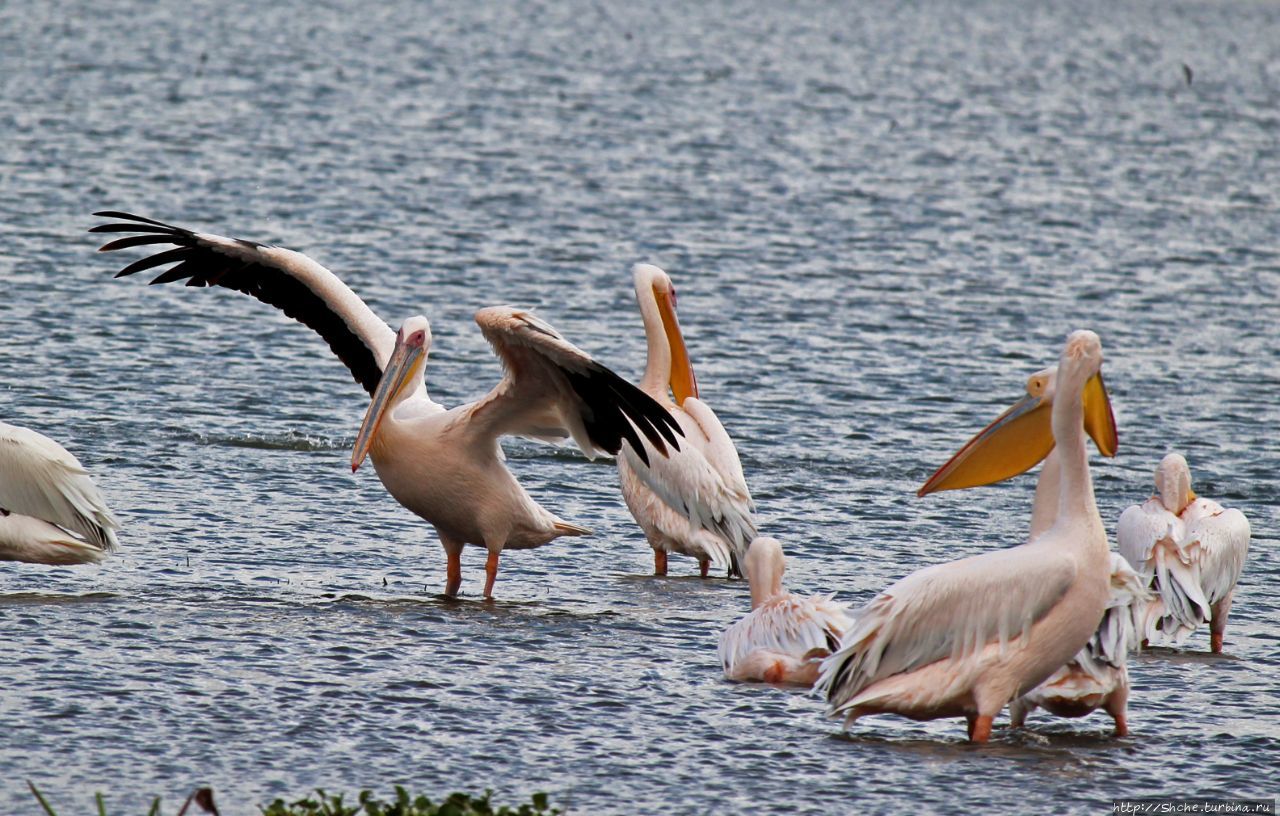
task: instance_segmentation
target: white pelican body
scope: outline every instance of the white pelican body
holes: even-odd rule
[[[680,450],[665,458],[648,455],[647,466],[633,449],[625,450],[617,459],[623,498],[654,551],[656,575],[666,575],[668,553],[679,553],[697,558],[704,578],[711,564],[727,569],[730,576],[741,576],[739,565],[756,533],[754,509],[735,446],[712,409],[699,399],[697,385],[676,315],[674,289],[667,274],[656,266],[641,264],[633,268],[634,286],[646,333],[648,353],[641,389],[666,409],[680,425],[684,435]]]
[[[1070,661],[1033,690],[1010,703],[1013,727],[1022,727],[1028,713],[1040,706],[1061,717],[1081,717],[1102,706],[1113,716],[1117,736],[1126,736],[1128,688],[1127,652],[1136,645],[1135,622],[1143,613],[1150,598],[1139,577],[1118,553],[1110,553],[1110,597],[1107,610],[1092,638]],[[1038,477],[1029,531],[1030,541],[1051,528],[1057,518],[1061,481],[1061,459],[1056,446],[1046,455]],[[1085,426],[1105,456],[1114,456],[1117,446],[1113,420],[1101,410],[1106,401],[1092,382],[1085,390],[1086,413]],[[957,482],[975,478],[962,472],[982,465],[966,461],[980,450],[980,446],[968,446],[935,474],[921,490],[921,494],[959,486]],[[1026,385],[1027,397],[1038,405],[1051,404],[1056,393],[1056,365],[1032,374]]]
[[[0,422],[0,560],[62,565],[98,562],[118,546],[115,532],[120,526],[87,472],[76,458],[58,443],[35,431]]]
[[[1096,630],[1108,602],[1108,543],[1095,503],[1085,447],[1085,386],[1097,377],[1102,363],[1101,343],[1093,332],[1077,331],[1069,337],[1058,367],[1058,395],[1050,408],[1052,436],[1039,455],[1058,445],[1061,479],[1055,523],[1028,543],[922,569],[895,583],[853,615],[854,624],[841,641],[841,649],[824,662],[817,688],[826,694],[831,716],[844,716],[847,724],[866,714],[893,713],[916,719],[964,716],[969,722],[969,739],[984,743],[989,737],[993,717],[1010,701],[1040,684],[1081,649]],[[983,433],[991,438],[1007,428],[1027,428],[1027,416],[1043,416],[1040,401],[1023,401]]]
[[[1197,497],[1191,488],[1191,477],[1185,458],[1178,454],[1168,454],[1156,471],[1157,496],[1140,505],[1129,506],[1121,515],[1117,529],[1118,549],[1144,578],[1156,593],[1142,633],[1147,641],[1181,643],[1203,622],[1210,623],[1211,651],[1220,654],[1234,590],[1244,567],[1251,535],[1249,520],[1238,510],[1224,508],[1215,501]]]
[[[460,556],[465,543],[487,549],[485,597],[491,597],[500,554],[504,549],[537,547],[563,535],[582,535],[590,531],[559,519],[536,504],[506,468],[498,439],[509,434],[553,440],[572,438],[586,454],[617,453],[625,442],[661,454],[677,447],[678,426],[659,405],[567,341],[530,312],[506,306],[481,309],[475,320],[504,365],[505,377],[482,399],[448,410],[428,397],[423,376],[432,333],[425,316],[410,317],[396,333],[329,270],[302,254],[285,249],[191,231],[121,212],[98,213],[130,222],[101,225],[92,231],[142,233],[106,244],[103,251],[156,243],[175,246],[124,268],[117,276],[177,262],[152,283],[189,279],[187,286],[217,285],[251,294],[317,331],[371,395],[371,405],[356,440],[351,466],[355,471],[368,453],[384,486],[402,505],[435,526],[448,558],[446,594],[455,596],[461,583]]]
[[[751,611],[721,634],[719,656],[727,679],[740,681],[778,683],[811,686],[817,678],[821,661],[837,648],[841,637],[851,624],[847,605],[833,602],[830,596],[801,596],[783,591],[782,584],[785,562],[781,545],[773,538],[759,537],[752,542],[746,555],[745,564],[751,588]]]
[[[1129,692],[1127,653],[1138,646],[1138,638],[1135,624],[1151,596],[1144,586],[1142,579],[1119,553],[1111,553],[1110,598],[1101,623],[1086,645],[1071,660],[1034,689],[1010,703],[1011,723],[1014,727],[1022,727],[1028,714],[1039,706],[1060,717],[1081,717],[1101,708],[1113,717],[1117,737],[1127,735],[1127,703]]]

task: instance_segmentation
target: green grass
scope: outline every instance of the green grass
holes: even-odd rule
[[[384,803],[367,790],[360,792],[355,804],[345,804],[342,795],[330,795],[319,789],[314,796],[290,803],[278,799],[260,811],[265,816],[557,816],[565,812],[550,807],[547,794],[535,792],[530,802],[517,807],[495,806],[491,800],[493,792],[487,789],[481,797],[454,792],[438,804],[422,794],[413,798],[404,787],[396,786],[394,801]]]
[[[455,791],[437,804],[425,795],[411,796],[405,788],[396,785],[393,801],[383,801],[368,790],[361,791],[353,804],[347,804],[342,795],[331,795],[320,789],[306,798],[290,802],[279,798],[258,810],[262,816],[563,816],[564,811],[551,807],[546,793],[534,793],[530,802],[515,807],[493,805],[493,790],[487,790],[479,797]],[[177,812],[178,816],[195,816],[200,813],[218,814],[210,788],[199,788],[189,796]],[[47,816],[58,816],[55,810],[34,784],[28,781],[28,786]],[[108,816],[101,793],[95,795],[95,816]],[[157,796],[151,803],[146,816],[161,816],[161,798]]]

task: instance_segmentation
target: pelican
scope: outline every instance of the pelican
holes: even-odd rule
[[[785,560],[780,543],[772,537],[758,537],[751,542],[746,555],[745,564],[751,591],[751,611],[721,634],[719,653],[726,679],[812,686],[817,677],[820,661],[837,648],[841,636],[851,625],[847,605],[833,602],[831,597],[801,596],[786,592],[782,588]]]
[[[99,562],[118,545],[115,532],[120,526],[87,471],[73,455],[55,441],[35,431],[0,422],[0,560],[62,565]]]
[[[1022,727],[1028,713],[1040,706],[1059,716],[1079,718],[1103,706],[1114,718],[1116,736],[1128,734],[1126,715],[1128,694],[1127,652],[1134,646],[1135,623],[1143,614],[1150,597],[1122,557],[1111,552],[1111,591],[1107,610],[1092,638],[1072,659],[1041,684],[1010,704],[1013,727]],[[988,456],[995,437],[984,430],[926,482],[918,495],[963,486],[976,486],[984,477],[981,469],[995,466],[1010,467],[1009,460],[992,462]],[[1083,395],[1085,428],[1103,456],[1115,456],[1119,440],[1100,373],[1086,384]],[[1053,447],[1044,459],[1037,482],[1028,538],[1032,540],[1051,527],[1057,516],[1061,469],[1057,447]],[[1031,375],[1026,384],[1026,409],[1048,410],[1056,393],[1057,367],[1052,365]],[[1019,438],[1016,450],[1039,451],[1042,439]],[[1016,407],[988,427],[998,429],[1008,414],[1019,412]],[[1008,449],[1007,438],[1000,442]]]
[[[1060,717],[1083,717],[1102,707],[1113,719],[1115,736],[1127,736],[1127,702],[1130,688],[1127,661],[1128,652],[1137,647],[1136,624],[1145,604],[1152,599],[1142,579],[1117,552],[1110,553],[1110,594],[1103,620],[1086,645],[1071,660],[1034,689],[1010,703],[1011,723],[1012,727],[1022,727],[1028,714],[1040,706]]]
[[[505,466],[499,436],[522,435],[547,440],[571,439],[588,455],[618,452],[625,441],[644,463],[651,452],[663,455],[678,448],[679,426],[657,403],[563,338],[556,330],[529,311],[507,306],[483,308],[474,318],[506,370],[503,379],[482,399],[447,410],[427,395],[424,373],[432,332],[425,316],[410,316],[395,332],[331,272],[307,256],[291,250],[184,229],[126,213],[109,211],[95,214],[118,221],[93,227],[92,232],[137,234],[108,242],[100,252],[157,244],[173,247],[126,266],[116,277],[175,263],[151,283],[186,280],[188,286],[220,286],[254,296],[317,331],[372,397],[350,461],[354,472],[368,455],[384,487],[401,504],[434,526],[447,557],[445,595],[456,596],[461,585],[461,552],[467,543],[487,549],[485,598],[491,598],[502,550],[539,547],[561,536],[588,535],[589,529],[561,520],[533,500]]]
[[[1035,463],[1023,464],[1030,444],[1043,456],[1056,445],[1059,450],[1059,497],[1054,522],[1041,534],[1021,545],[922,569],[896,582],[852,616],[855,622],[842,639],[840,649],[823,663],[816,690],[827,695],[829,716],[844,716],[846,725],[867,714],[893,713],[919,720],[965,716],[970,741],[987,742],[994,717],[1007,703],[1037,686],[1068,661],[1087,643],[1101,620],[1109,595],[1107,538],[1094,499],[1085,443],[1086,414],[1112,415],[1099,374],[1103,359],[1100,339],[1088,330],[1069,335],[1056,372],[1057,397],[1046,410],[1041,399],[1026,398],[980,435],[989,450],[1011,439],[1016,445],[1010,465],[983,469],[975,456],[967,469],[984,470],[988,481],[1018,473]],[[1084,390],[1098,387],[1104,405],[1086,409]]]
[[[625,450],[617,459],[621,489],[625,502],[654,550],[654,575],[666,575],[668,553],[675,552],[696,557],[703,578],[713,563],[733,576],[741,576],[740,563],[756,533],[753,504],[734,443],[710,407],[700,400],[697,383],[676,314],[676,293],[668,274],[656,266],[640,263],[633,268],[634,286],[646,334],[648,357],[640,388],[672,414],[685,434],[681,449],[664,458],[648,456],[639,448]]]
[[[1181,644],[1202,622],[1209,622],[1211,651],[1220,654],[1234,592],[1245,562],[1251,535],[1248,519],[1237,509],[1226,509],[1212,499],[1200,498],[1192,491],[1189,467],[1184,457],[1174,452],[1165,456],[1154,474],[1158,494],[1141,505],[1130,506],[1121,514],[1117,529],[1118,549],[1158,594],[1143,633],[1147,639],[1160,638]]]

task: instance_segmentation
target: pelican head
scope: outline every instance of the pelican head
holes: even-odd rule
[[[659,319],[668,352],[668,369],[665,374],[676,404],[681,405],[687,397],[698,397],[698,387],[676,314],[676,292],[668,274],[658,267],[650,264],[638,264],[633,267],[634,284],[638,303],[646,323],[646,330],[650,343],[650,360],[655,356],[656,325],[652,323],[655,316]]]
[[[1055,448],[1050,419],[1054,396],[1060,383],[1059,370],[1064,364],[1083,374],[1084,427],[1104,456],[1114,456],[1118,447],[1118,435],[1108,393],[1100,372],[1102,358],[1100,340],[1092,331],[1077,331],[1070,336],[1060,364],[1031,374],[1026,384],[1026,395],[975,436],[918,490],[919,497],[937,491],[985,485],[1011,478],[1032,468]]]
[[[374,393],[355,442],[351,463],[353,473],[358,469],[368,454],[384,417],[408,397],[417,391],[422,382],[426,358],[433,336],[426,316],[416,315],[405,320],[397,334],[393,350],[384,368],[383,375]]]
[[[1182,454],[1170,453],[1164,457],[1155,472],[1155,482],[1162,505],[1172,513],[1179,514],[1197,497],[1191,488],[1191,478],[1188,465]]]
[[[750,585],[753,609],[758,607],[770,598],[782,592],[782,579],[785,569],[785,559],[781,545],[775,538],[761,536],[752,540],[745,557],[745,566]]]

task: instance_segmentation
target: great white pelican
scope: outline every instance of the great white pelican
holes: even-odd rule
[[[745,564],[751,592],[751,611],[723,632],[719,644],[719,655],[727,680],[812,686],[818,675],[820,662],[837,648],[842,634],[852,625],[846,604],[834,602],[830,596],[803,596],[784,591],[782,584],[786,561],[780,543],[774,538],[761,536],[752,541],[746,555]]]
[[[1137,576],[1117,553],[1111,553],[1111,593],[1106,613],[1090,641],[1067,663],[1036,688],[1011,703],[1012,726],[1022,727],[1029,712],[1040,706],[1059,716],[1080,717],[1102,707],[1112,715],[1117,736],[1126,736],[1128,689],[1127,652],[1137,645],[1134,625],[1144,615],[1149,594],[1137,583]],[[1118,448],[1118,436],[1105,387],[1100,374],[1086,383],[1084,394],[1085,428],[1103,456],[1114,456]],[[1046,455],[1038,476],[1028,536],[1032,540],[1051,527],[1056,519],[1060,487],[1060,459],[1056,446]],[[984,430],[926,482],[919,495],[956,486],[954,476],[975,458],[991,457],[991,446],[1009,447],[999,434],[989,434]],[[1023,409],[1015,408],[1008,413],[1018,414],[1023,410],[1048,411],[1056,392],[1057,368],[1053,365],[1028,377]]]
[[[639,387],[667,410],[679,424],[684,434],[680,449],[667,457],[648,456],[649,464],[645,465],[642,449],[626,449],[617,459],[622,495],[654,551],[654,574],[666,575],[668,552],[695,557],[705,578],[712,563],[732,576],[741,576],[740,563],[756,533],[753,504],[734,443],[711,408],[700,399],[697,382],[676,313],[676,293],[669,276],[655,265],[639,264],[633,268],[634,287],[647,339],[647,364]]]
[[[1184,456],[1173,452],[1165,456],[1154,474],[1158,494],[1140,505],[1130,506],[1121,514],[1117,529],[1118,549],[1157,594],[1142,634],[1147,641],[1180,644],[1202,623],[1209,623],[1211,652],[1221,654],[1228,615],[1249,547],[1251,531],[1247,518],[1238,509],[1227,509],[1214,500],[1198,497],[1192,489],[1189,467]]]
[[[925,568],[897,581],[853,615],[854,624],[841,640],[841,648],[823,663],[816,690],[826,695],[831,717],[843,716],[847,725],[868,714],[892,713],[920,720],[962,716],[968,720],[968,737],[975,742],[988,741],[994,716],[1009,702],[1040,684],[1084,647],[1100,623],[1109,597],[1109,556],[1106,537],[1094,498],[1085,442],[1085,389],[1099,374],[1103,360],[1101,341],[1094,332],[1081,330],[1069,335],[1058,366],[1057,397],[1047,409],[1026,399],[982,433],[994,439],[983,446],[1017,461],[986,463],[983,456],[970,456],[964,470],[989,482],[1016,474],[1035,464],[1026,448],[1032,445],[1042,459],[1055,445],[1059,451],[1060,483],[1056,516],[1046,531],[1022,545]]]

